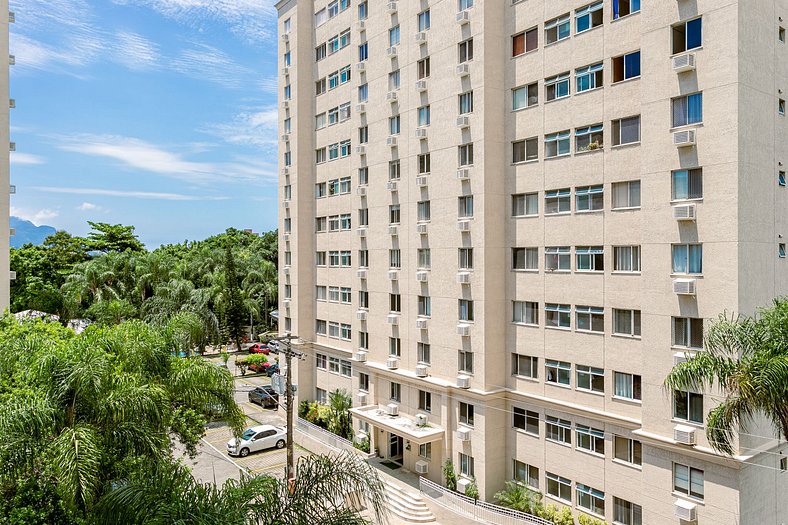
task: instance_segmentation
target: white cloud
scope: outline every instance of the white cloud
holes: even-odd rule
[[[122,31],[115,34],[116,39],[114,53],[116,61],[132,70],[140,70],[144,69],[157,68],[160,63],[160,57],[157,45],[144,37],[136,33]]]
[[[260,146],[269,146],[277,144],[278,122],[278,109],[274,106],[244,111],[235,116],[231,123],[213,125],[207,128],[207,132],[220,137],[227,142],[233,144],[244,144]]]
[[[100,207],[92,203],[88,202],[83,202],[82,204],[76,207],[77,210],[82,211],[94,211],[100,209]]]
[[[201,196],[171,193],[112,190],[96,188],[53,187],[51,186],[35,186],[30,189],[50,193],[85,195],[94,195],[114,197],[120,197],[140,199],[162,200],[175,201],[212,201],[227,200],[229,197],[207,196]]]
[[[12,152],[10,157],[12,165],[39,165],[45,163],[46,160],[43,157],[27,153],[19,152]]]
[[[208,80],[225,87],[240,88],[245,78],[252,78],[254,71],[237,63],[227,54],[218,48],[202,43],[193,43],[191,49],[183,49],[178,56],[172,59],[169,67],[180,73],[201,80]]]
[[[10,208],[10,215],[15,216],[34,223],[34,224],[39,225],[43,224],[48,221],[57,217],[60,215],[59,211],[45,208],[34,211],[13,207]]]

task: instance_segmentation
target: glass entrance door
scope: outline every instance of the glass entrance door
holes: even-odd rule
[[[389,459],[394,461],[401,462],[403,455],[403,438],[395,434],[391,433],[390,438]]]

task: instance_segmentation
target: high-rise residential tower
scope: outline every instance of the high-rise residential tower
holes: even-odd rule
[[[9,93],[9,66],[14,64],[14,57],[9,54],[9,24],[14,22],[14,13],[9,12],[8,0],[0,0],[0,312],[5,310],[10,305],[10,281],[14,275],[10,270],[10,237],[12,233],[10,226],[10,195],[16,190],[10,184],[10,152],[14,150],[15,146],[10,137],[10,110],[15,104]]]
[[[667,392],[662,382],[676,362],[703,350],[704,328],[723,311],[749,314],[788,290],[786,165],[788,161],[785,104],[788,93],[788,0],[398,0],[283,0],[278,3],[280,81],[280,330],[300,335],[307,360],[298,364],[299,399],[324,401],[338,387],[353,393],[355,427],[379,454],[439,482],[444,460],[451,459],[464,487],[474,477],[485,500],[512,478],[545,494],[545,501],[622,525],[678,523],[680,518],[716,525],[779,523],[788,489],[787,450],[765,425],[738,436],[733,458],[714,453],[704,434],[705,417],[721,398],[721,392]]]

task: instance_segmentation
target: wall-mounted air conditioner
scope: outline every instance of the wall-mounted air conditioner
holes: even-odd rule
[[[459,77],[468,76],[470,73],[469,64],[465,63],[456,66],[455,71],[456,75],[461,76]]]
[[[684,425],[676,425],[673,430],[674,436],[674,440],[679,443],[687,445],[696,445],[696,429],[692,427]]]
[[[415,88],[417,92],[423,92],[427,90],[427,81],[425,80],[420,80],[415,83]]]
[[[428,180],[426,176],[422,175],[423,176],[418,176],[416,179],[417,186],[422,187],[423,187],[427,186],[428,182]]]
[[[415,137],[418,139],[426,139],[427,137],[427,129],[425,128],[417,128],[415,131]]]
[[[369,270],[364,269],[361,269],[357,270],[357,277],[361,279],[367,279],[368,271]]]
[[[391,416],[397,416],[398,414],[398,410],[399,406],[396,404],[392,403],[392,404],[387,405],[387,414]],[[396,361],[396,359],[393,360]]]
[[[398,234],[398,226],[395,226],[393,225],[388,227],[388,234],[392,236],[397,236]]]
[[[368,312],[364,310],[360,310],[356,312],[357,316],[357,320],[362,321],[366,321],[367,319]]]
[[[362,362],[366,362],[367,358],[367,352],[365,351],[360,350],[356,352],[355,357],[357,361]]]
[[[677,499],[674,504],[675,506],[675,516],[684,521],[692,522],[697,520],[697,504],[681,499]]]
[[[459,324],[456,326],[456,330],[457,334],[463,337],[467,337],[470,336],[470,329],[471,329],[470,325],[466,324]]]
[[[415,370],[417,378],[418,377],[427,377],[427,366],[425,365],[417,365]]]
[[[400,316],[396,314],[391,314],[387,316],[387,324],[395,326],[399,324],[399,318]]]
[[[464,427],[459,427],[456,433],[458,439],[462,441],[468,441],[471,439],[472,429]]]
[[[470,284],[471,280],[471,274],[468,272],[459,272],[456,277],[457,283],[465,285]]]
[[[694,221],[696,218],[696,204],[690,203],[691,204],[677,205],[672,207],[673,218],[679,221]]]
[[[673,144],[677,147],[688,147],[696,145],[696,130],[692,129],[679,131],[673,133]]]
[[[387,368],[392,369],[397,369],[399,365],[399,359],[395,357],[392,357],[387,359]]]
[[[424,271],[420,271],[416,272],[416,281],[420,282],[424,282],[428,281],[428,272]]]
[[[468,169],[458,169],[456,175],[457,179],[462,181],[469,180],[470,178],[470,170]]]
[[[673,290],[676,295],[696,295],[696,279],[673,279]]]
[[[672,58],[672,68],[676,73],[680,73],[695,70],[696,66],[695,61],[695,53],[687,53],[673,57]]]
[[[427,39],[427,33],[425,32],[419,32],[414,35],[414,41],[417,43],[426,43]]]
[[[428,328],[428,319],[422,318],[416,320],[416,328],[419,329],[423,330]]]
[[[465,10],[458,13],[457,12],[456,18],[456,22],[461,25],[462,25],[466,24],[470,22],[470,12],[467,10]]]
[[[425,461],[421,460],[415,463],[415,470],[417,474],[428,474],[429,463]]]
[[[471,222],[467,220],[459,220],[457,223],[457,229],[461,232],[469,232],[471,228]]]
[[[388,279],[391,280],[398,280],[398,278],[399,272],[396,270],[390,270],[388,273]]]

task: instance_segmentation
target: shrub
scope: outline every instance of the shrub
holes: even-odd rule
[[[581,513],[578,517],[578,521],[579,525],[605,525],[605,522],[601,520],[592,517]]]
[[[370,453],[370,441],[369,437],[366,437],[363,441],[359,442],[354,441],[353,444],[355,448],[360,450],[366,453]]]
[[[310,410],[311,402],[307,400],[303,400],[299,403],[298,412],[298,417],[305,419],[307,414]]]
[[[457,491],[457,478],[455,473],[454,468],[453,462],[448,458],[444,463],[443,468],[443,472],[445,480],[445,484],[447,488],[453,491]]]
[[[480,495],[477,483],[475,477],[472,477],[469,484],[465,490],[465,495],[469,497],[474,499],[475,502],[478,501]]]
[[[530,514],[537,515],[543,510],[542,499],[542,494],[514,481],[507,481],[504,489],[496,493],[494,497],[498,504],[511,509]]]

